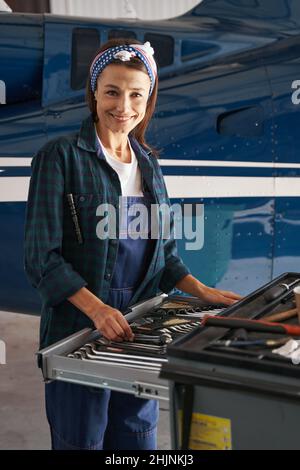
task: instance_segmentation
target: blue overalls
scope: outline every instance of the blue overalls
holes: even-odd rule
[[[146,400],[124,393],[63,382],[54,381],[46,385],[46,409],[51,431],[52,449],[96,449],[119,450],[153,450],[157,448],[156,436],[158,417],[158,400]],[[135,291],[144,277],[152,257],[155,240],[138,238],[126,238],[127,227],[134,216],[125,217],[130,207],[137,203],[143,203],[148,209],[148,223],[150,219],[150,209],[152,201],[150,193],[144,191],[144,196],[130,196],[123,200],[118,253],[110,288],[108,304],[124,313]]]

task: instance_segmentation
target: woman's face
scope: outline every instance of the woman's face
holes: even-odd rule
[[[98,124],[102,130],[108,129],[115,133],[123,133],[128,135],[143,119],[145,114],[150,88],[150,77],[145,73],[132,68],[120,66],[115,64],[109,64],[103,71],[98,78],[97,83],[97,88],[95,94],[95,98],[97,102],[97,113],[99,120]]]

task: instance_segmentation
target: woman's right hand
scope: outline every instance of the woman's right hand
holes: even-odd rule
[[[101,305],[97,307],[97,309],[93,313],[92,319],[97,330],[107,339],[119,342],[126,340],[133,341],[134,335],[127,321],[123,315],[120,311],[106,304]]]
[[[83,287],[68,298],[69,301],[88,316],[93,322],[97,330],[105,337],[110,340],[117,341],[129,340],[132,341],[134,336],[128,322],[120,311],[104,303],[88,289]]]

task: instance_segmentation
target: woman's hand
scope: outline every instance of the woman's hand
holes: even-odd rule
[[[203,302],[211,304],[218,304],[231,305],[243,297],[230,291],[222,290],[211,288],[200,282],[200,281],[190,274],[188,274],[179,281],[176,285],[177,288],[187,293],[200,298]]]
[[[120,342],[124,340],[131,341],[133,340],[134,336],[130,327],[127,321],[123,315],[120,311],[106,304],[103,304],[96,309],[91,317],[97,330],[106,338],[109,340]]]
[[[88,316],[93,322],[97,330],[99,330],[107,339],[115,341],[133,340],[134,336],[128,322],[120,311],[104,303],[90,291],[85,287],[83,287],[67,299]]]
[[[224,290],[220,290],[203,285],[203,286],[197,296],[206,303],[212,304],[216,303],[218,304],[231,305],[242,298],[243,297],[233,292]]]

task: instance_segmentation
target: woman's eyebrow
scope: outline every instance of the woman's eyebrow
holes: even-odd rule
[[[113,88],[119,90],[119,87],[115,85],[111,84],[106,84],[105,87]],[[145,91],[144,88],[130,88],[130,90],[139,91]]]

